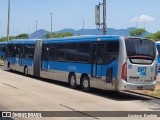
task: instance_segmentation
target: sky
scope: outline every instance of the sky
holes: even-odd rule
[[[10,31],[10,35],[17,35],[23,33],[33,33],[36,29],[36,22],[37,20],[37,29],[44,29],[50,31],[51,27],[51,17],[50,13],[53,13],[53,31],[57,31],[65,28],[82,29],[84,20],[84,28],[89,29],[96,29],[95,20],[95,5],[99,4],[99,2],[103,3],[103,0],[11,0],[11,12]],[[107,8],[107,16],[106,20],[108,28],[125,29],[131,27],[144,28],[148,31],[152,33],[157,32],[160,28],[160,0],[106,0]],[[7,32],[8,6],[8,0],[0,0],[0,37],[6,36]]]

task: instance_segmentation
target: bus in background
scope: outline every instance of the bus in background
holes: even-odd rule
[[[4,56],[4,54],[7,42],[0,42],[0,60],[3,60]]]
[[[138,38],[134,37],[110,36],[81,36],[75,37],[60,38],[40,40],[13,40],[8,43],[4,62],[6,68],[22,72],[26,75],[32,75],[38,77],[46,78],[65,82],[69,83],[71,88],[76,88],[79,84],[84,91],[89,91],[91,87],[106,90],[120,91],[123,90],[154,90],[156,84],[157,68],[156,64],[157,58],[157,54],[155,44],[155,42],[147,39]]]
[[[35,45],[37,40],[31,39],[15,39],[17,40],[13,40],[9,42],[8,43],[6,47],[6,50],[4,60],[4,66],[8,68],[11,70],[19,71],[20,72],[24,72],[24,69],[26,73],[26,67],[27,69],[27,73],[28,71],[27,75],[28,74],[34,75],[29,71],[33,71],[34,54],[35,49]],[[5,65],[5,63],[7,63],[6,66]]]
[[[158,53],[158,59],[157,57],[158,67],[158,71],[160,71],[160,41],[157,41],[156,44],[157,49]]]

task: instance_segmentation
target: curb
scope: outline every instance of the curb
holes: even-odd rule
[[[146,94],[142,93],[140,93],[132,91],[128,91],[128,92],[140,95],[144,95],[145,96],[154,98],[159,99],[160,99],[160,97],[158,97]]]

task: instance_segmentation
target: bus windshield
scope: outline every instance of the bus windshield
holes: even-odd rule
[[[153,59],[155,58],[156,49],[155,47],[155,43],[153,41],[149,40],[144,40],[136,38],[128,38],[126,39],[125,40],[126,48],[127,56],[130,57],[138,56],[145,57],[149,57]]]

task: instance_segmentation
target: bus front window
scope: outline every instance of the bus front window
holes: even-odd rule
[[[147,64],[151,64],[155,58],[156,52],[155,43],[152,41],[148,40],[144,40],[136,38],[129,38],[125,40],[126,48],[127,55],[131,62],[131,63],[142,64],[142,63]]]

